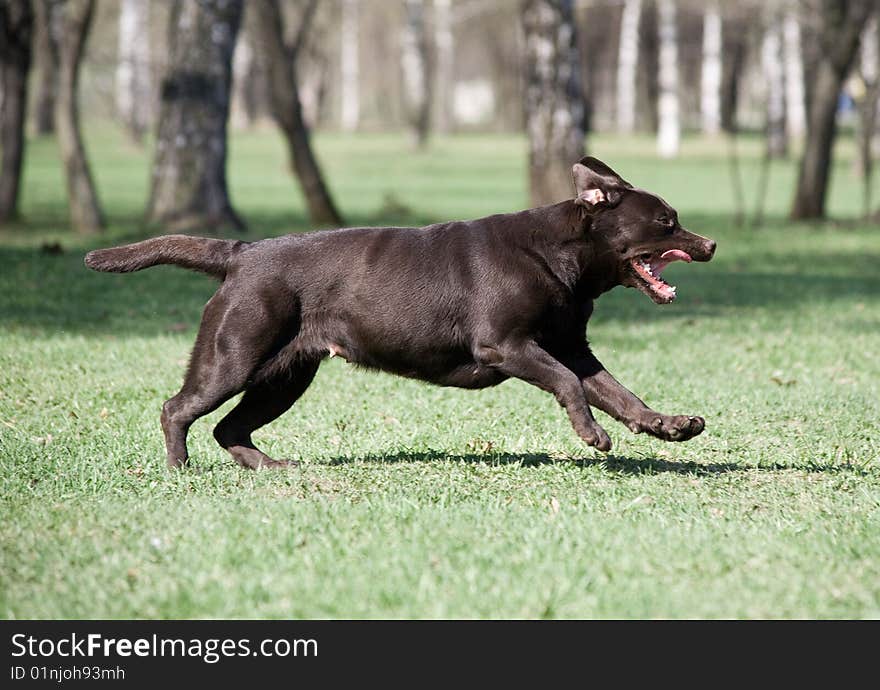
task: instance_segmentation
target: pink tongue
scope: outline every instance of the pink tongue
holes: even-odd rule
[[[661,255],[661,259],[665,260],[668,262],[679,260],[684,261],[689,263],[693,261],[690,255],[683,251],[678,249],[672,249],[665,252]]]

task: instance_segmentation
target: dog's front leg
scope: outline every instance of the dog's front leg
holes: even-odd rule
[[[486,346],[478,348],[477,359],[481,364],[495,368],[509,376],[523,380],[553,394],[568,414],[573,427],[579,436],[588,444],[602,451],[609,451],[612,444],[607,433],[594,419],[580,381],[572,371],[550,355],[534,341],[506,342],[496,347]]]
[[[602,410],[625,425],[635,433],[645,432],[667,441],[685,441],[698,435],[704,430],[705,422],[702,417],[681,415],[671,416],[662,414],[651,409],[640,399],[617,381],[591,352],[587,352],[574,362],[572,369],[580,379],[589,404]]]

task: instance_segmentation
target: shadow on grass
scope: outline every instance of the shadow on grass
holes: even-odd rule
[[[547,465],[572,464],[584,467],[601,467],[610,473],[639,475],[643,474],[670,473],[693,475],[713,475],[722,473],[744,471],[751,468],[734,463],[714,463],[704,464],[692,462],[677,462],[651,458],[609,455],[604,457],[575,459],[553,457],[545,453],[463,454],[450,454],[430,450],[418,452],[403,452],[391,454],[375,454],[353,457],[334,457],[326,464],[337,465],[352,464],[358,462],[379,464],[425,462],[451,462],[468,464],[505,465],[516,465],[524,467],[538,467]]]
[[[701,463],[690,461],[665,460],[655,457],[639,457],[610,455],[592,458],[562,458],[543,453],[505,453],[501,454],[485,453],[450,454],[432,450],[423,451],[334,457],[321,464],[336,465],[347,465],[356,463],[377,464],[450,462],[468,464],[481,464],[493,466],[514,465],[525,467],[535,467],[570,464],[584,468],[597,467],[611,474],[622,475],[647,475],[668,473],[692,476],[712,476],[730,473],[795,471],[813,473],[835,473],[844,472],[867,476],[871,473],[862,466],[830,464],[812,462],[805,465],[789,465],[778,463],[754,465],[737,463]]]

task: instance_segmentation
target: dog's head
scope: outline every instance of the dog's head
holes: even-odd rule
[[[590,237],[596,247],[614,266],[616,284],[638,288],[658,304],[671,303],[676,297],[676,288],[662,280],[661,272],[672,261],[709,261],[714,254],[716,243],[712,240],[688,231],[681,227],[676,211],[658,196],[632,186],[609,167],[595,158],[585,157],[573,166],[572,172],[576,191],[575,203],[586,210]]]

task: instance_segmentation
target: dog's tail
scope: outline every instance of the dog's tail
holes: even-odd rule
[[[199,271],[220,279],[224,279],[231,257],[246,243],[239,241],[215,239],[182,235],[166,235],[132,244],[89,252],[85,258],[85,266],[97,271],[123,273],[136,271],[156,265],[171,264]]]

